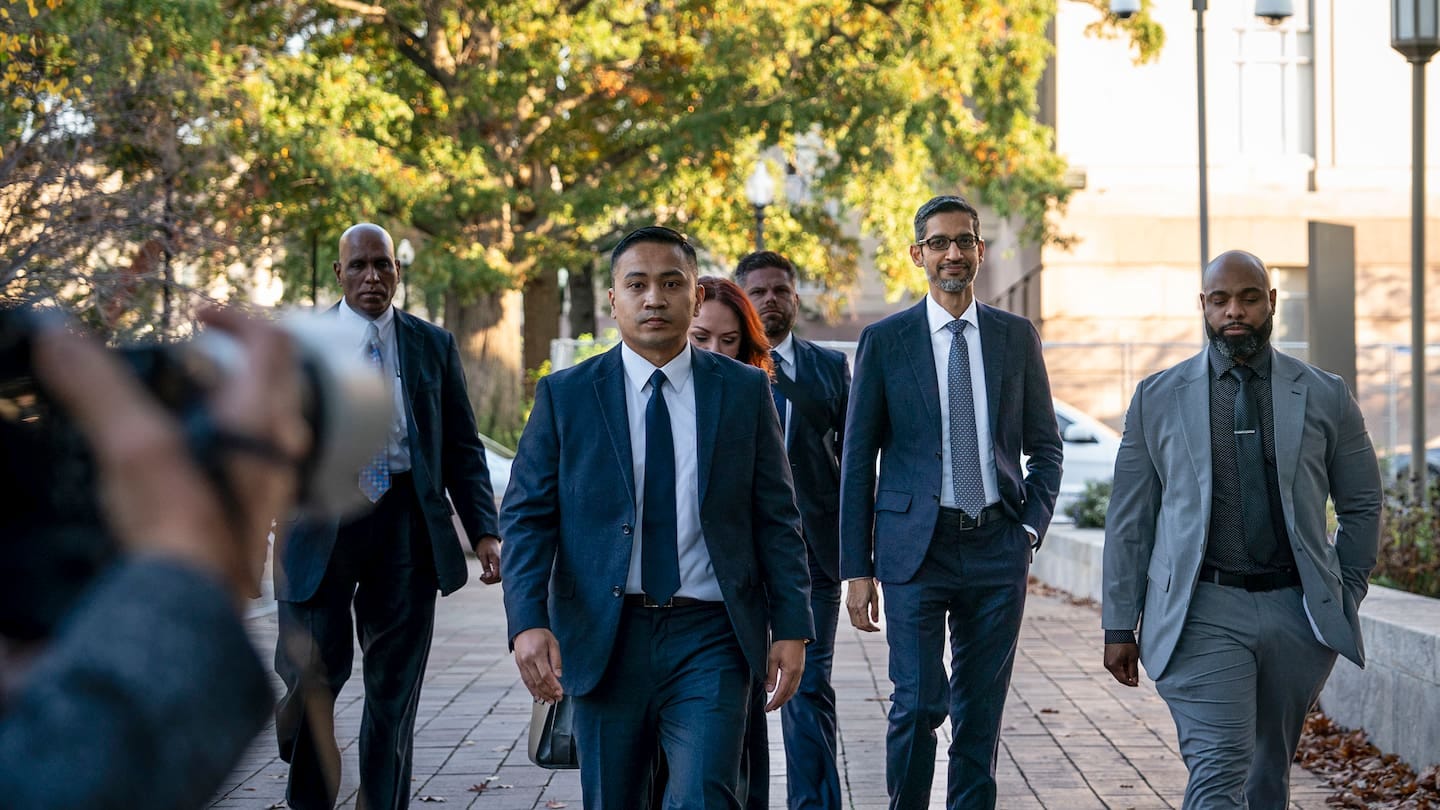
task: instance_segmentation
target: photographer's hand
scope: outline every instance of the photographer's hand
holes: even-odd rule
[[[102,507],[112,533],[130,553],[173,558],[208,572],[225,582],[238,601],[253,592],[260,573],[254,563],[263,557],[263,546],[271,519],[287,512],[294,500],[297,482],[295,466],[261,455],[232,451],[223,461],[239,509],[227,513],[212,483],[191,458],[178,423],[142,387],[125,366],[93,340],[54,327],[35,337],[35,372],[48,391],[73,418],[90,443],[98,467]],[[242,347],[245,365],[223,381],[209,402],[216,425],[273,447],[284,458],[300,458],[311,438],[301,415],[298,374],[288,337],[275,326],[231,311],[210,309],[200,313],[203,321],[232,335]]]

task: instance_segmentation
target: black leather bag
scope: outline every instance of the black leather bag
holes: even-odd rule
[[[549,769],[579,769],[579,763],[573,728],[573,702],[569,696],[562,696],[561,700],[553,704],[535,704],[532,712],[528,748],[529,757],[536,766]]]

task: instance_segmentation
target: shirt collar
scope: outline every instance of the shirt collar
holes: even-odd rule
[[[926,310],[929,330],[932,335],[945,327],[955,318],[931,296],[926,295]],[[969,323],[971,334],[978,334],[978,320],[976,299],[972,298],[971,303],[961,315],[960,319]]]
[[[341,322],[354,327],[361,336],[359,341],[363,344],[367,325],[374,322],[383,340],[392,332],[395,310],[393,305],[388,306],[380,316],[372,320],[350,308],[347,301],[342,297],[339,303],[339,315]]]
[[[789,370],[789,375],[793,376],[796,368],[795,343],[792,333],[788,333],[783,341],[772,348],[772,352],[777,353],[782,357]]]
[[[636,390],[643,392],[656,368],[652,363],[635,352],[627,344],[621,343],[621,357],[627,379]],[[687,340],[683,350],[661,368],[674,391],[681,394],[688,385],[692,375],[692,350]]]
[[[1211,373],[1217,379],[1226,375],[1234,367],[1240,364],[1233,358],[1222,353],[1213,343],[1208,343],[1208,356]],[[1259,379],[1269,379],[1272,363],[1272,347],[1267,343],[1259,352],[1245,363]]]

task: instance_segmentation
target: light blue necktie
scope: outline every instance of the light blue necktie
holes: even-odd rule
[[[980,463],[968,343],[963,332],[968,323],[956,318],[946,325],[953,335],[948,361],[949,431],[953,493],[956,505],[972,518],[978,517],[986,502]]]
[[[359,486],[363,494],[373,503],[378,501],[391,486],[391,476],[388,457],[388,440],[377,451],[370,461],[361,469],[359,477]],[[366,350],[369,362],[379,374],[384,375],[383,352],[377,325],[372,321],[368,326]]]

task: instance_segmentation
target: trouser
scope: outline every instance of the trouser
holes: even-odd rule
[[[340,754],[334,731],[334,702],[352,671],[355,636],[362,650],[364,705],[359,737],[360,791],[356,806],[365,810],[402,810],[408,806],[411,790],[413,734],[420,691],[432,639],[437,583],[432,554],[409,476],[400,473],[372,512],[340,527],[332,560],[314,596],[303,602],[279,602],[276,668],[287,688],[276,709],[276,732],[282,759],[291,764],[286,800],[296,810],[328,810],[336,804],[340,780]]]
[[[1201,581],[1193,596],[1177,647],[1156,685],[1175,719],[1181,752],[1190,773],[1183,805],[1187,810],[1246,807],[1256,810],[1288,807],[1290,769],[1306,716],[1334,665],[1336,653],[1317,642],[1302,604],[1302,591],[1296,586],[1258,593]]]
[[[667,810],[738,810],[741,806],[738,788],[747,715],[754,675],[744,657],[723,604],[717,603],[660,609],[626,605],[623,609],[617,639],[607,670],[593,690],[575,697],[575,728],[584,806],[589,810],[634,810],[648,805],[657,744],[663,749],[668,773],[664,801]]]
[[[889,674],[894,687],[887,739],[887,786],[892,810],[928,809],[938,728],[948,716],[952,723],[946,805],[949,810],[996,807],[995,769],[1001,720],[1014,660],[1025,600],[1029,560],[1029,535],[1020,524],[1008,519],[994,520],[972,530],[961,530],[943,510],[928,551],[916,575],[906,583],[882,583],[889,648]],[[951,644],[951,675],[946,679],[943,657],[947,620]]]

